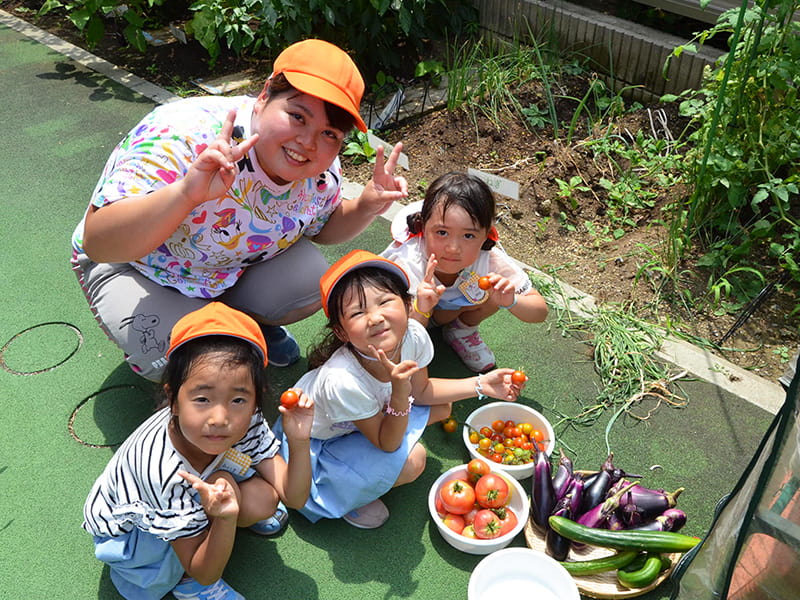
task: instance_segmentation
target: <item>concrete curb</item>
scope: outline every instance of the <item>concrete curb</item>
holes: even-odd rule
[[[664,343],[656,357],[683,370],[773,414],[777,413],[785,398],[785,392],[779,384],[757,376],[720,357],[677,338],[670,337]],[[180,98],[164,89],[123,70],[96,56],[32,25],[0,9],[0,23],[46,46],[158,103],[170,102]],[[564,307],[575,313],[585,315],[590,314],[597,305],[593,297],[563,282],[557,281],[568,301]],[[342,192],[345,197],[354,198],[360,194],[363,186],[344,179]],[[396,204],[382,216],[390,220],[403,205]],[[550,276],[524,263],[519,263],[523,267],[545,278]]]

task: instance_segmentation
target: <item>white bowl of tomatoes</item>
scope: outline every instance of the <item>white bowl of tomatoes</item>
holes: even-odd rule
[[[429,492],[428,503],[431,516],[443,538],[454,548],[470,554],[485,555],[505,547],[522,531],[529,514],[530,506],[525,490],[517,480],[501,472],[493,465],[481,458],[449,469],[434,482]]]
[[[526,479],[534,473],[536,449],[543,449],[549,457],[555,446],[555,436],[551,424],[542,414],[530,407],[518,402],[492,402],[479,407],[468,416],[463,431],[463,440],[472,458],[480,458],[494,463],[496,467],[519,480]]]

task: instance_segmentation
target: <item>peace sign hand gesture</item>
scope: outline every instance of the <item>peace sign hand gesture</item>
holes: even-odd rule
[[[220,477],[212,484],[205,481],[195,475],[179,469],[178,474],[191,484],[194,489],[198,491],[202,507],[209,518],[238,519],[239,505],[236,493],[232,485],[227,479]]]
[[[397,143],[392,150],[387,160],[384,163],[384,148],[380,144],[376,149],[375,164],[372,177],[365,187],[361,196],[365,202],[364,209],[374,216],[382,214],[391,206],[393,202],[398,201],[408,196],[408,185],[405,178],[394,174],[395,169],[402,150],[402,143]]]
[[[218,136],[195,160],[190,167],[186,175],[181,182],[184,188],[184,193],[194,207],[206,201],[221,197],[230,188],[234,181],[236,173],[236,164],[244,155],[248,153],[257,141],[259,136],[255,134],[236,145],[232,145],[232,135],[237,111],[233,109],[228,113]]]
[[[391,360],[382,349],[377,349],[370,344],[369,348],[374,357],[381,363],[390,379],[392,387],[392,398],[408,398],[411,394],[412,387],[411,382],[412,376],[420,370],[417,362],[412,360],[404,360],[396,363]],[[403,408],[397,410],[405,410],[405,406]]]
[[[433,253],[429,255],[423,280],[418,285],[416,293],[416,310],[423,315],[432,313],[445,289],[445,285],[436,285],[434,276],[438,261]]]

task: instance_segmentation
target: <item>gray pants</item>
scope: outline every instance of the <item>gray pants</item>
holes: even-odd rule
[[[74,254],[71,262],[96,319],[111,340],[124,351],[126,360],[135,372],[150,380],[159,381],[166,362],[165,356],[172,327],[183,316],[204,306],[209,300],[184,296],[174,288],[164,287],[148,279],[127,263],[95,263],[84,254]],[[316,312],[320,307],[319,279],[330,266],[315,245],[303,237],[279,255],[269,260],[247,267],[237,283],[215,299],[245,312],[261,323],[279,325],[296,322]]]

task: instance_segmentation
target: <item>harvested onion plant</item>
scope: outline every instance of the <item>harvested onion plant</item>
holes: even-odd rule
[[[572,334],[585,339],[585,343],[591,345],[595,370],[600,378],[601,386],[595,404],[583,407],[577,415],[562,415],[554,427],[564,423],[582,426],[591,426],[607,411],[614,411],[606,426],[605,437],[607,452],[611,452],[609,434],[616,420],[623,415],[642,421],[647,420],[661,406],[681,407],[686,405],[686,399],[671,391],[670,385],[687,373],[671,374],[669,367],[653,358],[662,346],[665,336],[664,330],[637,318],[625,307],[583,304],[578,312],[573,312],[574,298],[570,298],[555,278],[530,274],[533,284],[545,298],[549,306],[555,310],[557,325],[565,335]]]

